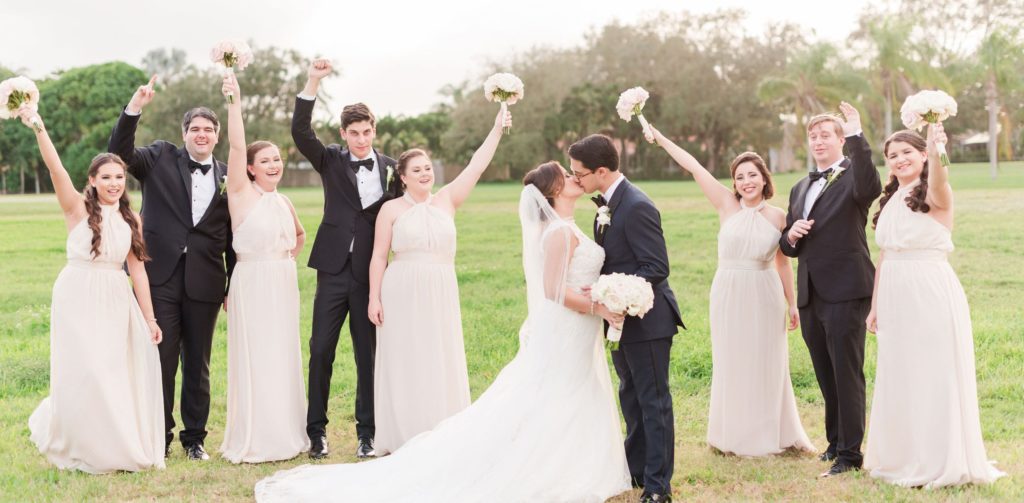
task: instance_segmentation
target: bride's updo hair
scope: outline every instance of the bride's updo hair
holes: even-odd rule
[[[548,161],[527,172],[523,179],[523,185],[534,185],[546,199],[549,205],[554,206],[554,198],[564,187],[566,171],[557,161]]]

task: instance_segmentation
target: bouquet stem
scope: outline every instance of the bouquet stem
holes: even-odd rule
[[[641,112],[636,115],[642,127],[642,129],[645,139],[650,143],[654,143],[654,138],[650,126],[648,122]]]
[[[508,110],[508,106],[506,100],[500,101],[501,108],[502,122],[504,123]],[[510,127],[506,126],[503,126],[503,133],[506,135],[510,134]]]
[[[936,148],[940,155],[940,161],[943,166],[948,167],[950,166],[950,161],[947,154],[946,147],[945,143],[936,143]]]
[[[38,133],[42,132],[42,128],[40,124],[36,118],[32,118],[31,121],[32,126],[35,132]]]
[[[227,101],[230,105],[234,103],[234,98],[233,93],[229,92],[226,96]],[[233,66],[226,66],[224,74],[229,75],[234,74]]]
[[[622,332],[620,328],[615,327],[614,325],[610,325],[609,328],[606,342],[606,346],[609,350],[613,351],[617,351],[619,348],[619,343],[621,336]]]

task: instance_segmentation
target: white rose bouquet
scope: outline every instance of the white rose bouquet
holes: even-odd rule
[[[484,84],[484,93],[487,100],[493,102],[498,102],[501,104],[502,118],[507,113],[508,107],[524,97],[524,83],[516,76],[509,73],[496,73],[487,78]],[[504,131],[506,135],[511,131],[507,126]]]
[[[651,284],[646,280],[638,276],[619,273],[613,273],[608,275],[602,275],[591,287],[590,292],[591,300],[603,304],[612,312],[643,318],[646,313],[653,307],[654,295]],[[612,325],[607,333],[608,347],[613,350],[617,350],[622,333],[621,327]]]
[[[0,119],[8,119],[17,118],[21,107],[26,106],[33,111],[37,111],[40,96],[38,88],[32,80],[22,76],[18,76],[7,79],[0,83]],[[33,118],[32,123],[33,127],[37,132],[41,131],[41,127],[37,119]]]
[[[643,115],[642,110],[646,102],[649,97],[649,93],[641,87],[634,87],[621,93],[616,106],[618,114],[622,120],[629,122],[634,114],[636,115],[643,129],[643,133],[645,137],[649,142],[653,142],[653,135],[649,123]]]
[[[957,115],[957,103],[953,97],[940,90],[925,90],[908,97],[901,108],[901,118],[905,126],[910,129],[919,130],[926,125],[943,122],[950,117]],[[936,144],[940,154],[941,162],[946,166],[950,165],[944,142]]]
[[[235,65],[241,71],[252,62],[254,58],[252,49],[244,41],[238,40],[224,40],[215,45],[211,50],[210,54],[212,62],[225,66],[224,74],[229,74],[234,73]],[[233,103],[234,101],[232,94],[227,94],[228,103]]]

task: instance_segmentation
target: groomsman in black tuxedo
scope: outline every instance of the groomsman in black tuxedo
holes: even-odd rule
[[[872,160],[871,149],[863,135],[859,114],[852,106],[844,102],[840,106],[846,121],[832,115],[820,115],[812,118],[807,126],[808,146],[817,168],[792,188],[786,225],[779,245],[785,255],[798,258],[798,302],[803,337],[810,353],[818,382],[825,401],[825,417],[828,446],[819,459],[833,464],[822,476],[829,477],[860,468],[863,462],[861,447],[865,426],[865,380],[863,372],[865,337],[865,319],[870,309],[874,272],[865,232],[869,207],[881,192],[880,178]],[[843,157],[844,145],[850,157]]]
[[[394,160],[377,152],[372,146],[375,133],[375,118],[367,106],[361,103],[345,106],[342,112],[340,134],[348,148],[334,144],[325,146],[317,137],[311,126],[311,119],[320,80],[332,72],[331,62],[318,58],[311,63],[305,88],[297,98],[292,124],[292,135],[297,147],[321,176],[325,198],[323,219],[316,234],[308,265],[317,270],[317,284],[313,312],[309,367],[307,433],[311,441],[310,457],[316,459],[326,457],[329,451],[326,434],[328,398],[335,354],[341,328],[348,314],[357,374],[355,413],[358,441],[357,456],[363,458],[375,455],[373,444],[375,429],[374,421],[373,388],[376,331],[368,316],[369,292],[369,265],[373,245],[376,216],[385,199],[387,174],[396,165]]]
[[[669,383],[669,360],[673,338],[683,325],[675,296],[668,283],[669,269],[667,250],[658,210],[645,193],[633,185],[618,171],[619,157],[610,138],[595,133],[569,146],[570,166],[586,193],[601,191],[593,199],[601,212],[605,211],[612,219],[604,225],[595,217],[594,229],[595,241],[603,247],[606,255],[601,274],[622,273],[640,276],[651,283],[655,296],[653,308],[642,318],[630,316],[625,318],[619,349],[612,352],[612,360],[620,380],[619,397],[627,428],[625,447],[628,465],[634,486],[645,488],[640,501],[644,503],[671,501],[671,480],[674,464],[674,421]]]
[[[167,455],[173,438],[175,379],[180,358],[182,369],[181,417],[184,428],[178,435],[188,457],[195,460],[210,459],[204,448],[210,400],[209,363],[213,334],[219,310],[226,300],[227,281],[234,264],[227,200],[222,190],[227,165],[213,159],[213,149],[218,140],[219,123],[215,114],[206,107],[193,108],[185,113],[182,124],[183,149],[163,140],[144,147],[135,147],[136,130],[143,109],[154,97],[155,74],[147,85],[139,87],[122,113],[110,136],[108,151],[119,155],[127,164],[129,173],[141,183],[143,196],[141,213],[147,250],[153,259],[145,265],[150,279],[155,316],[165,336],[159,346],[162,370]]]

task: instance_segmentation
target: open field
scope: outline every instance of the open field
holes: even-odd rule
[[[954,165],[952,181],[956,194],[955,252],[950,258],[971,301],[982,425],[989,456],[1011,475],[991,486],[925,491],[892,487],[860,474],[819,482],[814,476],[827,467],[809,456],[751,460],[713,454],[704,443],[711,371],[711,356],[708,329],[708,293],[716,265],[717,217],[693,182],[640,182],[661,209],[672,269],[671,281],[689,329],[674,339],[671,376],[676,418],[676,464],[673,482],[677,500],[912,501],[1024,501],[1024,300],[1024,163],[1005,163],[998,181],[988,179],[986,164]],[[250,501],[254,482],[273,472],[309,461],[304,457],[281,463],[235,466],[217,457],[206,463],[190,463],[176,444],[165,471],[101,476],[64,472],[52,468],[29,441],[27,418],[48,390],[49,303],[52,284],[64,262],[65,228],[54,196],[0,196],[0,449],[6,460],[0,467],[0,501],[84,501],[89,500]],[[518,329],[525,311],[517,212],[518,184],[488,184],[479,186],[457,217],[459,253],[456,260],[472,392],[477,397],[516,351]],[[346,327],[339,346],[330,405],[331,462],[354,462],[355,440],[352,413],[355,373]],[[803,423],[816,447],[825,447],[822,404],[807,351],[797,331],[789,334],[792,378]],[[225,315],[220,318],[211,362],[212,402],[207,449],[214,454],[224,432],[226,383]],[[321,217],[322,192],[318,188],[287,190],[312,238]],[[303,351],[306,355],[315,280],[314,271],[305,267],[308,244],[299,267]],[[776,176],[777,196],[771,203],[783,206],[797,175]],[[870,401],[875,363],[875,341],[869,334],[866,362]],[[579,201],[577,219],[586,230],[594,210],[589,201]]]

